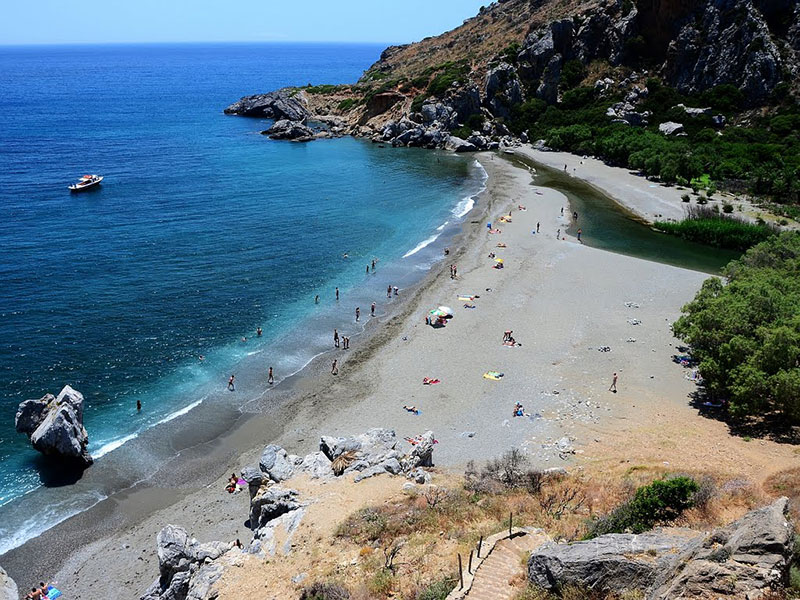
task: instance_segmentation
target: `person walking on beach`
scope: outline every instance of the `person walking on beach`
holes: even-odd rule
[[[355,321],[358,322],[359,322],[360,318],[360,307],[356,307],[355,312]]]
[[[337,329],[334,329],[333,339],[335,348],[339,348],[340,347],[340,343],[338,331]]]
[[[332,363],[331,372],[332,375],[338,375],[338,368],[337,361],[335,358]]]
[[[537,222],[536,227],[536,233],[539,233],[540,231],[540,222]]]
[[[274,382],[273,368],[271,365],[268,370],[268,384],[272,385]]]
[[[560,227],[557,231],[556,239],[560,239]]]
[[[577,239],[580,243],[582,234],[582,229],[579,228],[577,232]]]
[[[617,386],[618,376],[616,372],[614,372],[612,378],[612,382],[610,388],[609,386],[609,391],[614,392],[612,393],[617,393]]]
[[[375,317],[376,302],[372,302],[371,307],[371,317]]]
[[[235,391],[235,385],[234,383],[235,379],[235,375],[232,374],[229,379],[228,384],[228,390],[231,391]]]
[[[562,206],[561,208],[561,215],[562,217],[564,213],[564,209]],[[565,171],[566,169],[566,164],[565,166]]]
[[[349,349],[350,339],[350,337],[348,336],[346,337],[345,338],[345,349]]]
[[[454,264],[453,267],[453,278],[457,278],[457,265]]]

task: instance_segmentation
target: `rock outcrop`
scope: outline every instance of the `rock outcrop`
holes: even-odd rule
[[[87,467],[94,461],[88,452],[88,435],[83,425],[83,407],[84,399],[81,393],[66,385],[56,398],[50,393],[39,399],[27,400],[19,405],[15,421],[16,431],[27,434],[34,449],[47,456],[80,467]]]
[[[278,120],[284,119],[295,122],[305,122],[310,115],[304,95],[291,88],[285,88],[273,92],[245,97],[224,109],[225,114],[267,118]]]
[[[768,506],[751,512],[728,526],[714,530],[710,535],[682,528],[663,528],[640,534],[609,534],[591,540],[569,544],[547,543],[530,556],[528,563],[528,576],[531,583],[548,590],[567,585],[619,593],[641,591],[648,600],[667,600],[673,598],[700,598],[724,596],[755,599],[772,586],[785,583],[792,556],[793,528],[786,518],[788,499],[782,498]]]
[[[19,596],[19,592],[16,584],[0,566],[0,600],[18,600]]]
[[[213,542],[202,544],[190,537],[185,529],[168,524],[157,534],[157,548],[160,576],[141,597],[141,600],[216,600],[217,594],[213,587],[224,571],[223,565],[214,562],[234,547],[234,543]]]
[[[263,134],[268,136],[272,139],[279,140],[288,140],[300,142],[313,140],[315,135],[314,130],[300,122],[291,121],[287,119],[282,119],[275,122],[269,129],[262,132]]]

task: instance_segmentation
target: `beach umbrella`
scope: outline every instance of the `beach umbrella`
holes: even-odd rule
[[[504,259],[500,258],[496,258],[495,261],[496,262],[501,264],[504,263]]]
[[[450,308],[446,306],[439,306],[437,310],[438,311],[444,315],[442,316],[452,316],[454,315],[454,311]]]

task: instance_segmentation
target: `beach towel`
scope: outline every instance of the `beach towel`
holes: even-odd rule
[[[474,297],[468,296],[460,296],[457,298],[461,301],[463,301],[470,302],[474,300]]]
[[[503,376],[504,378],[504,373],[502,373],[494,371],[491,371],[484,373],[483,377],[486,379],[495,380],[495,381],[500,380]]]
[[[62,592],[51,585],[48,589],[46,597],[49,600],[54,600],[62,596]]]

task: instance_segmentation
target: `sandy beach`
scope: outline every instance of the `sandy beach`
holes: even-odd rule
[[[516,167],[499,155],[478,155],[489,176],[487,187],[450,253],[417,289],[403,291],[409,296],[396,312],[371,324],[368,336],[354,340],[352,352],[324,356],[284,394],[279,410],[245,418],[213,444],[186,450],[196,461],[180,463],[188,476],[175,486],[168,477],[154,479],[56,527],[30,544],[8,553],[3,565],[23,587],[31,580],[54,579],[69,597],[137,598],[156,577],[155,535],[167,523],[183,526],[200,540],[247,538],[247,495],[230,496],[223,490],[226,475],[256,462],[262,446],[275,441],[296,455],[315,451],[320,434],[354,434],[371,427],[394,428],[400,438],[433,430],[439,443],[433,455],[437,469],[459,473],[469,460],[484,461],[512,447],[523,447],[537,466],[609,469],[621,464],[664,464],[682,468],[712,463],[718,470],[759,481],[796,460],[791,447],[763,440],[749,444],[729,434],[724,423],[704,418],[688,402],[694,387],[684,369],[670,361],[678,344],[669,327],[708,275],[590,248],[565,233],[571,213],[561,193],[534,185],[531,171]],[[602,189],[645,219],[682,216],[680,193],[594,161],[559,153],[541,153],[527,148],[519,152],[548,165],[575,168],[575,175]],[[442,304],[453,308],[454,316],[444,328],[426,326],[426,313]],[[61,556],[25,560],[56,541]],[[553,445],[567,435],[577,453],[565,457]],[[511,330],[519,346],[502,345],[505,330]],[[529,417],[512,417],[515,402],[521,403]],[[329,375],[331,358],[339,359],[339,376]],[[619,376],[617,394],[608,390],[614,372]],[[483,378],[489,370],[505,374],[498,380]],[[439,379],[440,384],[422,385],[425,377]],[[451,264],[457,265],[458,277],[450,278]],[[415,406],[421,413],[408,413],[403,406]],[[499,216],[510,214],[510,222],[498,222]],[[495,258],[503,259],[504,268],[497,270]],[[503,233],[489,233],[488,222]],[[385,289],[374,290],[378,302]]]

